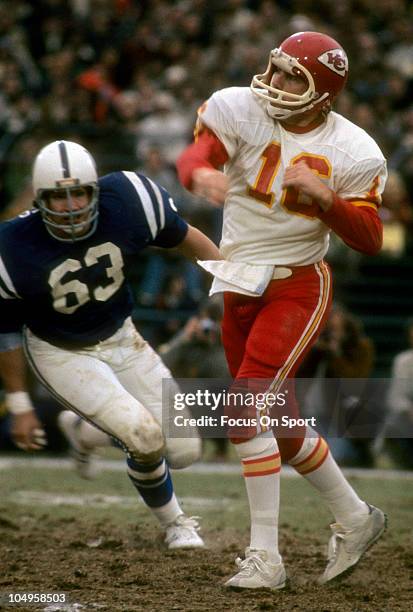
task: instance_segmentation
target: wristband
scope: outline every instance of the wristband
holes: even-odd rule
[[[34,410],[30,397],[28,393],[24,391],[16,391],[18,392],[5,393],[5,403],[7,407],[10,414],[15,415],[20,415]]]

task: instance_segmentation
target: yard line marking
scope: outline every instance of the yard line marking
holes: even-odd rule
[[[23,457],[14,457],[3,455],[0,459],[0,470],[7,470],[15,468],[45,469],[61,469],[65,470],[69,469],[74,471],[73,462],[70,458],[59,458]],[[413,471],[407,471],[388,469],[341,468],[346,477],[354,477],[374,479],[395,480],[413,480]],[[240,464],[232,463],[207,463],[201,462],[180,470],[171,470],[176,473],[209,474],[233,474],[238,475],[242,473]],[[96,458],[97,469],[102,472],[109,471],[122,472],[126,471],[125,460],[111,460]],[[283,465],[281,471],[283,477],[292,478],[301,477],[292,467]]]
[[[69,604],[53,604],[46,606],[48,607],[43,608],[43,612],[78,612],[86,608],[82,604],[76,603]],[[103,606],[99,604],[91,604],[96,609],[103,608]]]
[[[136,496],[127,496],[98,494],[69,494],[55,493],[32,490],[20,490],[12,493],[8,496],[8,501],[23,505],[56,506],[88,506],[97,507],[120,506],[125,507],[134,506],[138,503],[143,505],[143,500]],[[228,505],[234,501],[229,498],[210,498],[191,496],[178,497],[183,504],[190,506],[206,508],[205,507],[221,508]]]

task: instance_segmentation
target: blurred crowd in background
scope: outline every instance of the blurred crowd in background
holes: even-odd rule
[[[367,130],[380,145],[389,162],[390,180],[384,203],[383,219],[401,226],[391,233],[389,248],[402,250],[410,247],[413,218],[410,196],[413,190],[413,5],[407,0],[344,0],[340,2],[301,0],[229,0],[223,3],[213,0],[45,0],[3,0],[0,4],[0,172],[1,209],[21,205],[33,158],[40,145],[56,136],[83,140],[97,157],[101,173],[116,169],[140,169],[157,179],[173,192],[184,212],[192,216],[199,207],[177,184],[174,165],[177,156],[191,138],[197,109],[214,90],[230,85],[248,85],[253,74],[265,70],[270,50],[293,32],[303,30],[322,30],[340,41],[348,53],[350,65],[349,85],[336,104],[336,110]],[[205,212],[205,222],[217,233],[219,225]]]
[[[350,68],[349,84],[334,106],[336,110],[363,128],[378,142],[388,160],[389,178],[380,212],[385,226],[384,258],[407,263],[413,256],[413,54],[413,4],[407,0],[343,0],[339,2],[302,0],[95,0],[2,0],[0,7],[0,218],[7,219],[32,205],[30,174],[32,162],[41,145],[60,137],[83,143],[96,157],[100,175],[115,170],[138,170],[157,181],[172,193],[182,215],[218,242],[221,222],[221,212],[187,193],[176,180],[175,159],[191,139],[197,108],[216,90],[231,85],[248,86],[253,75],[266,69],[269,51],[294,31],[319,30],[334,36],[348,52]],[[180,342],[189,345],[207,343],[219,352],[219,311],[205,311],[209,280],[196,266],[183,262],[172,254],[152,252],[140,257],[132,274],[137,306],[135,320],[141,332],[155,347],[175,351]],[[363,258],[333,238],[329,256],[336,274],[336,293],[346,303],[344,287],[363,269]],[[401,310],[385,320],[397,330],[398,340],[376,373],[390,377],[393,357],[405,346],[403,308],[410,308],[404,291]],[[357,359],[362,359],[364,368],[355,370],[367,377],[375,373],[375,355],[383,353],[373,337],[365,341]],[[370,314],[369,302],[348,316],[351,320],[349,348],[362,333],[363,314]],[[193,371],[195,360],[181,357],[170,366],[181,376],[201,375]],[[333,354],[322,345],[322,359],[313,361],[313,370],[320,372],[320,364]],[[367,451],[358,449],[361,462],[371,461]],[[401,283],[413,268],[405,263]],[[222,356],[201,363],[219,364]],[[381,307],[371,298],[371,310]],[[202,376],[216,376],[204,368]]]

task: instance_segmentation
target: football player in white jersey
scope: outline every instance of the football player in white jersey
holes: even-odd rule
[[[298,417],[291,379],[322,329],[331,307],[332,273],[323,259],[328,249],[330,231],[334,231],[348,246],[371,256],[379,252],[382,242],[382,225],[377,212],[386,178],[386,161],[374,140],[363,130],[332,110],[332,103],[347,82],[348,59],[339,42],[319,32],[300,32],[291,36],[271,51],[266,72],[253,77],[250,87],[233,87],[217,91],[200,107],[194,141],[176,162],[181,181],[191,191],[211,201],[216,206],[224,205],[222,238],[220,248],[225,261],[202,264],[215,276],[210,293],[224,292],[223,341],[235,389],[279,392],[289,381],[288,417]],[[251,538],[243,559],[237,559],[238,573],[226,582],[228,587],[281,589],[285,584],[286,574],[278,548],[279,473],[282,457],[316,488],[334,515],[327,565],[318,582],[327,583],[352,567],[385,530],[384,512],[362,501],[345,479],[329,451],[328,445],[311,426],[295,426],[291,431],[279,426],[267,431],[257,409],[254,424],[228,430],[242,463],[251,515]],[[229,414],[236,415],[236,407],[228,406]]]
[[[197,521],[184,515],[174,492],[169,468],[185,468],[200,456],[201,443],[197,431],[187,429],[183,438],[166,437],[167,424],[162,415],[162,380],[168,380],[174,391],[175,386],[170,373],[156,353],[139,334],[132,323],[132,295],[125,271],[139,261],[136,256],[149,245],[165,248],[177,248],[185,257],[207,259],[221,256],[213,241],[180,218],[169,192],[137,172],[117,172],[98,178],[94,161],[89,152],[77,143],[56,140],[43,148],[36,157],[33,170],[34,208],[0,225],[0,372],[6,387],[6,402],[12,415],[12,433],[19,446],[33,451],[44,444],[44,432],[34,414],[25,386],[23,356],[18,334],[22,328],[26,356],[37,377],[60,403],[85,419],[97,445],[109,435],[127,453],[127,470],[132,483],[165,531],[165,541],[169,549],[204,547]]]

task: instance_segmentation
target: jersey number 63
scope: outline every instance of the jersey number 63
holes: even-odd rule
[[[70,314],[74,312],[81,306],[92,299],[99,301],[106,301],[117,291],[122,284],[124,279],[123,269],[123,260],[121,250],[111,242],[107,242],[90,248],[87,251],[84,258],[84,263],[78,260],[69,258],[53,269],[49,276],[48,283],[52,290],[53,304],[54,309],[59,312],[65,314]],[[105,268],[106,276],[111,282],[104,287],[100,286],[90,291],[88,286],[84,283],[75,279],[63,283],[62,280],[68,272],[75,272],[85,267],[89,267],[95,265],[102,256],[107,256],[111,264]],[[69,293],[75,296],[76,303],[69,306],[68,301]]]

